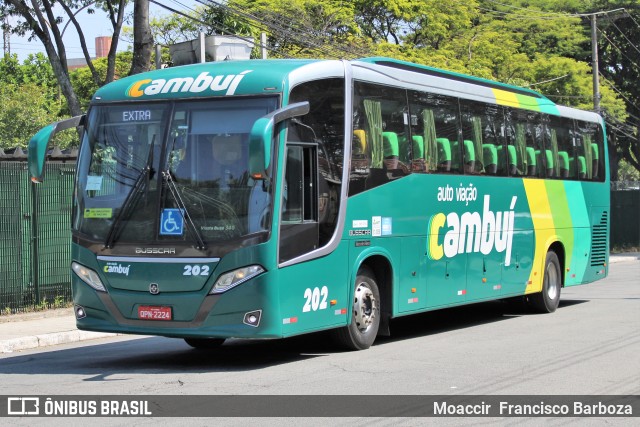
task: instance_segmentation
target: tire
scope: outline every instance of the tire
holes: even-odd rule
[[[185,338],[184,341],[190,346],[196,349],[212,349],[220,347],[224,343],[225,339],[215,338]]]
[[[373,343],[377,335],[380,323],[380,296],[374,273],[367,267],[361,267],[357,275],[354,290],[352,313],[352,318],[349,325],[339,329],[335,330],[335,337],[341,345],[350,350],[363,350],[369,348]]]
[[[540,293],[532,294],[529,300],[535,310],[542,313],[553,313],[557,308],[559,303],[562,284],[562,272],[558,258],[555,252],[549,251],[546,256],[542,290]]]

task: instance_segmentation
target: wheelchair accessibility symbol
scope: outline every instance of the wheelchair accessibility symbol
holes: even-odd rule
[[[184,224],[183,217],[179,209],[163,209],[161,214],[161,218],[160,235],[183,235],[183,228]]]

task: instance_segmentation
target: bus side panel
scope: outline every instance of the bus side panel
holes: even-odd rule
[[[467,291],[466,279],[467,273],[466,267],[467,261],[467,254],[461,254],[454,257],[427,261],[426,279],[427,289],[427,304],[428,308],[438,308],[462,304],[467,301],[466,295]]]
[[[271,284],[279,287],[280,301],[280,321],[282,325],[282,333],[285,337],[329,328],[337,326],[346,325],[348,314],[351,308],[351,301],[349,295],[349,284],[348,251],[347,246],[343,242],[330,254],[324,257],[282,268],[277,271],[277,280]]]
[[[513,237],[513,249],[511,257],[511,261],[508,266],[502,263],[501,290],[501,296],[514,296],[524,294],[529,276],[533,265],[533,256],[534,232],[531,230],[515,230]]]
[[[589,260],[587,264],[582,283],[587,283],[602,279],[606,277],[608,273],[609,257],[609,206],[605,207],[591,207],[590,212],[592,225],[589,231],[591,235],[589,240],[591,244]]]
[[[397,297],[396,311],[399,313],[407,313],[422,310],[426,307],[427,298],[426,279],[426,262],[427,264],[426,249],[427,239],[423,237],[402,237],[400,267],[398,272],[399,282],[394,287],[394,293]]]

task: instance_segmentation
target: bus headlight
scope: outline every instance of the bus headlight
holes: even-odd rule
[[[260,265],[254,265],[241,268],[223,274],[218,278],[209,294],[221,293],[249,280],[259,275],[265,271]]]
[[[74,272],[80,279],[93,288],[98,291],[106,292],[106,288],[101,281],[97,273],[93,270],[89,268],[75,262],[72,262],[71,267]]]

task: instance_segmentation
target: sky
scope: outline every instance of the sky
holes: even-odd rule
[[[90,55],[95,57],[95,38],[101,36],[112,36],[113,29],[104,12],[98,10],[93,14],[88,14],[86,10],[77,14],[76,17],[82,28]],[[29,42],[27,37],[22,38],[11,34],[10,45],[11,54],[17,54],[20,62],[27,58],[29,54],[40,52],[45,53],[44,47],[38,38]],[[67,58],[82,58],[83,56],[80,41],[74,26],[70,23],[64,33],[63,38],[67,54]],[[188,10],[187,8],[192,8],[196,0],[162,0],[165,4],[178,10]],[[169,15],[170,12],[150,2],[150,15],[155,16]],[[118,51],[125,51],[132,44],[121,35],[118,45]],[[129,2],[131,3],[126,10],[127,14],[133,15],[133,2]],[[131,22],[123,24],[126,26],[132,26]]]

